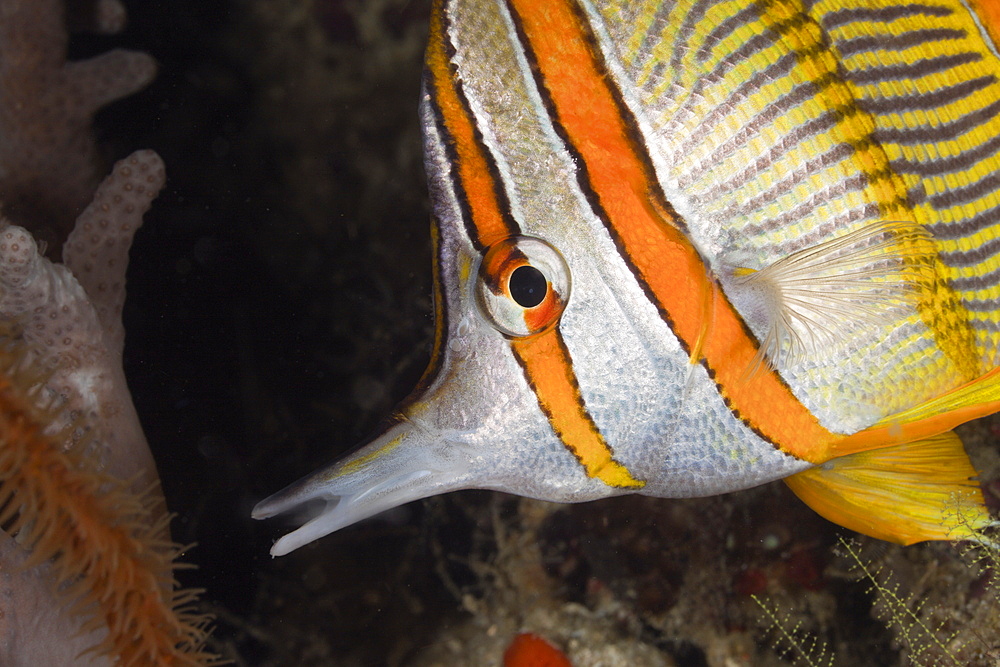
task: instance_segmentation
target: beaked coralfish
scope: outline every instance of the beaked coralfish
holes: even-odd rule
[[[373,442],[256,505],[254,518],[268,517],[324,500],[322,511],[272,547],[277,556],[390,507],[446,491],[484,487],[552,501],[576,502],[629,493],[666,497],[704,497],[782,479],[817,512],[850,529],[900,543],[976,536],[991,523],[969,459],[953,427],[1000,409],[1000,53],[1000,4],[991,0],[438,0],[433,11],[421,108],[434,221],[437,340],[427,375]]]

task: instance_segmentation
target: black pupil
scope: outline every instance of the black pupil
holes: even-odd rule
[[[509,279],[509,292],[516,303],[525,308],[531,308],[536,306],[544,300],[547,290],[547,281],[544,275],[537,269],[528,265],[523,265],[514,270]]]

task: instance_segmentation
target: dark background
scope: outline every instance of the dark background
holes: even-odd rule
[[[126,373],[173,512],[175,540],[198,545],[184,558],[200,569],[181,573],[184,584],[207,589],[204,602],[218,616],[217,647],[249,665],[384,663],[389,644],[356,636],[396,614],[393,590],[403,558],[413,531],[398,528],[383,541],[355,532],[326,541],[319,551],[273,561],[267,553],[272,540],[290,528],[279,521],[260,523],[248,519],[253,504],[359,442],[415,383],[429,356],[431,322],[429,232],[416,110],[429,2],[128,2],[129,27],[115,37],[73,36],[71,57],[85,57],[119,45],[149,52],[160,62],[159,77],[147,90],[102,112],[95,129],[110,158],[118,158],[137,148],[155,148],[167,164],[168,184],[148,215],[131,254],[126,311]],[[433,567],[414,567],[430,589]],[[310,636],[319,627],[328,637]]]

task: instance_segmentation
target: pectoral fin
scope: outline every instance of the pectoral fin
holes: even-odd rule
[[[982,540],[981,531],[992,524],[980,488],[972,479],[977,473],[970,462],[960,439],[952,431],[922,440],[869,451],[864,451],[833,459],[819,466],[794,475],[785,480],[794,493],[820,515],[839,525],[873,537],[906,545],[925,540]]]
[[[793,253],[760,270],[738,268],[733,271],[730,291],[743,307],[744,316],[764,318],[767,331],[749,372],[753,375],[764,361],[770,369],[795,365],[802,358],[815,355],[844,338],[860,326],[879,326],[894,322],[914,312],[922,282],[930,268],[935,250],[929,233],[919,225],[902,221],[876,223],[823,243]]]

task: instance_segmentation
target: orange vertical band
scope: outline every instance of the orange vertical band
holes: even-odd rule
[[[635,479],[623,465],[613,459],[611,450],[586,410],[575,378],[572,372],[572,361],[556,327],[535,336],[512,340],[512,348],[538,398],[539,403],[559,437],[584,467],[588,476],[597,478],[614,487],[641,488],[645,483]]]
[[[442,2],[437,2],[431,17],[431,30],[426,60],[436,105],[456,153],[457,178],[460,183],[474,230],[473,242],[484,248],[515,233],[510,221],[506,219],[496,189],[498,185],[483,144],[477,135],[474,120],[453,73],[447,50],[448,44],[445,28],[445,13]]]
[[[611,84],[584,18],[568,0],[508,0],[511,12],[558,131],[579,161],[582,186],[641,284],[687,350],[701,348],[701,358],[731,410],[762,437],[788,453],[812,462],[824,461],[830,444],[841,437],[824,428],[776,373],[769,369],[747,375],[759,347],[716,283],[667,202],[661,199],[659,186],[628,111]],[[705,322],[705,312],[710,312],[710,327]]]
[[[473,242],[482,250],[518,232],[516,222],[511,218],[499,190],[502,185],[475,125],[475,121],[450,62],[445,3],[438,2],[433,13],[427,59],[435,105],[448,136],[453,154],[457,195],[466,205],[467,227]],[[572,361],[556,329],[551,329],[534,337],[511,340],[511,346],[539,403],[558,437],[580,462],[588,476],[599,479],[611,486],[639,488],[645,483],[634,479],[626,468],[612,458],[612,453],[585,407],[572,367]]]

